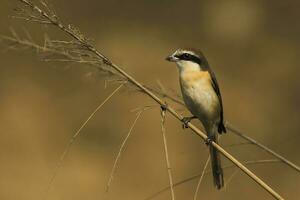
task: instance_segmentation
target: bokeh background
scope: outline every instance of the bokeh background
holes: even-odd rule
[[[222,91],[226,119],[251,136],[299,165],[300,137],[299,130],[300,126],[299,55],[300,50],[299,1],[234,0],[220,1],[212,0],[188,1],[154,0],[150,1],[92,0],[51,0],[50,3],[64,22],[76,25],[84,33],[93,40],[98,49],[131,74],[146,85],[155,86],[158,80],[167,88],[179,93],[178,73],[174,64],[165,62],[164,58],[178,47],[195,47],[203,50],[216,74]],[[117,85],[111,84],[105,89],[104,78],[96,74],[89,66],[41,62],[35,52],[22,50],[10,51],[5,45],[1,45],[0,90],[0,122],[1,126],[0,143],[0,199],[10,200],[17,199],[29,200],[46,198],[55,200],[98,199],[145,199],[168,185],[160,125],[160,115],[158,107],[146,111],[139,120],[126,146],[109,192],[104,191],[118,149],[135,117],[131,110],[141,106],[154,104],[151,100],[143,95],[123,89],[92,119],[73,145],[47,195],[45,191],[61,154],[71,137],[89,115],[113,90]],[[167,114],[166,127],[173,175],[176,182],[200,173],[207,159],[207,149],[200,138],[192,134],[191,130],[182,130],[180,123]],[[205,176],[199,192],[199,199],[271,199],[273,198],[240,171],[239,170],[221,192],[214,189],[210,174]],[[253,171],[287,199],[299,199],[300,174],[281,163],[248,166]],[[13,10],[17,5],[17,1],[1,0],[0,13],[0,34],[9,35],[9,28],[13,26],[20,35],[24,35],[23,29],[27,29],[38,42],[46,32],[51,39],[66,39],[65,35],[59,31],[12,19]],[[249,145],[225,147],[228,151],[242,161],[251,160],[270,159],[271,157],[257,147]],[[192,199],[197,181],[192,180],[175,188],[176,199]],[[226,146],[244,141],[229,133],[221,139],[221,143]],[[227,181],[236,170],[233,168],[224,170]],[[165,192],[155,199],[170,199],[170,192]],[[231,164],[224,158],[224,165]]]

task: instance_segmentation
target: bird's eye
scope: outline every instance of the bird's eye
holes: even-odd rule
[[[187,53],[185,53],[182,55],[183,59],[187,59],[191,58],[191,55]]]

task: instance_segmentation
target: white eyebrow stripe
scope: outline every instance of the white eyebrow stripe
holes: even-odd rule
[[[178,49],[174,54],[175,55],[180,55],[185,53],[195,56],[199,58],[199,54],[198,56],[195,52],[187,50],[182,49]]]

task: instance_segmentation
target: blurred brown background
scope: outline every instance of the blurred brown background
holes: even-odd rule
[[[154,0],[150,1],[92,0],[50,0],[63,22],[75,24],[81,31],[94,40],[98,49],[143,83],[154,87],[158,79],[167,87],[179,92],[178,73],[175,65],[165,62],[164,58],[177,48],[189,46],[203,49],[220,82],[225,108],[225,117],[237,127],[300,166],[299,102],[300,98],[299,88],[300,14],[299,10],[300,2],[293,0],[282,1],[240,0],[214,1],[209,0],[189,1]],[[111,85],[105,90],[103,78],[96,74],[87,76],[91,70],[88,66],[41,62],[33,51],[9,51],[1,44],[0,91],[0,120],[1,124],[0,153],[0,199],[6,200],[21,199],[25,200],[42,199],[45,195],[45,191],[60,155],[73,134],[92,111],[117,85]],[[159,109],[156,108],[145,112],[134,129],[121,160],[109,193],[105,193],[105,186],[118,149],[135,117],[131,110],[140,106],[154,104],[151,100],[141,95],[124,91],[119,93],[95,116],[77,139],[52,185],[46,198],[55,200],[96,199],[144,199],[168,185],[160,126]],[[207,157],[207,149],[200,138],[192,134],[190,130],[183,131],[180,124],[168,114],[167,121],[167,132],[173,176],[176,182],[201,172]],[[213,187],[210,173],[205,177],[199,192],[199,199],[271,199],[273,198],[239,170],[223,191],[217,191]],[[299,199],[300,175],[285,165],[276,163],[252,166],[248,167],[287,199]],[[51,28],[41,28],[41,26],[10,19],[17,1],[1,0],[0,13],[0,34],[9,34],[9,26],[14,27],[22,36],[24,27],[36,38],[41,38],[45,32],[53,39],[65,38],[64,34]],[[225,148],[241,161],[267,159],[272,158],[256,146],[245,145]],[[175,188],[176,199],[192,199],[197,181],[194,180]],[[222,145],[236,144],[243,141],[230,133],[222,137]],[[155,199],[170,199],[170,193],[166,192]],[[225,171],[226,181],[235,170],[232,168]],[[224,165],[230,164],[225,158]]]

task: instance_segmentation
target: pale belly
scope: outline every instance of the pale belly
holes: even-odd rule
[[[211,83],[204,80],[191,83],[192,82],[186,82],[182,80],[181,81],[181,88],[184,101],[187,107],[193,115],[194,115],[201,120],[200,121],[204,124],[214,124],[220,121],[220,106],[218,98],[214,90],[211,85]]]

